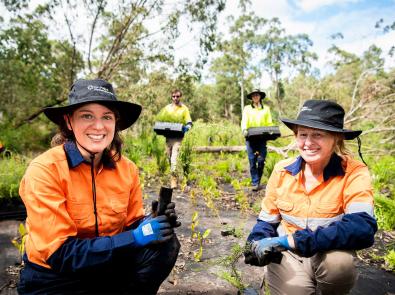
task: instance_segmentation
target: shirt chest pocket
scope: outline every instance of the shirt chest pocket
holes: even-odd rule
[[[278,200],[276,204],[280,212],[288,212],[292,211],[294,207],[294,203],[292,202],[287,201],[283,200]]]
[[[67,201],[67,210],[77,229],[79,236],[89,235],[92,231],[94,224],[93,205],[91,204],[75,202],[76,201]]]
[[[103,206],[100,211],[102,211],[101,218],[101,223],[105,232],[109,234],[111,233],[120,232],[123,228],[126,221],[129,202],[129,193],[123,193],[107,196],[107,206]]]

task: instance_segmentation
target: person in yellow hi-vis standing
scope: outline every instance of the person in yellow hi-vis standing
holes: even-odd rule
[[[180,89],[176,89],[171,92],[172,103],[167,105],[161,110],[157,116],[157,120],[167,122],[180,123],[184,125],[182,130],[184,135],[192,126],[192,121],[188,107],[181,102],[182,93]],[[166,137],[166,152],[170,162],[171,178],[171,188],[177,188],[177,182],[176,169],[178,153],[180,148],[183,137]]]
[[[267,153],[266,141],[261,138],[259,139],[247,138],[248,132],[247,130],[252,127],[256,127],[273,126],[272,118],[270,109],[268,105],[263,104],[263,100],[266,96],[265,92],[258,89],[256,89],[247,95],[247,98],[251,100],[251,104],[244,107],[242,116],[241,127],[243,134],[246,139],[246,145],[248,156],[253,191],[258,191],[260,188],[260,183],[264,168],[265,161]]]

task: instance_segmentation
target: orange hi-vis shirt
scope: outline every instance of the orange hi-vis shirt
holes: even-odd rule
[[[74,145],[70,143],[71,147],[68,151],[65,145],[55,147],[40,155],[31,162],[21,182],[19,191],[27,210],[27,216],[26,223],[28,234],[26,241],[26,253],[29,261],[47,268],[51,268],[47,262],[48,258],[70,237],[81,238],[95,238],[95,222],[90,165],[84,161]],[[123,232],[125,228],[144,216],[141,188],[136,165],[125,157],[114,163],[103,164],[95,176],[96,188],[96,200],[99,236],[113,236]]]
[[[281,222],[277,230],[279,236],[286,234],[291,234],[298,230],[307,229],[314,231],[319,227],[324,228],[337,221],[341,221],[345,214],[365,212],[373,217],[373,194],[370,175],[368,169],[363,163],[348,157],[342,159],[337,156],[331,158],[330,166],[325,168],[331,172],[327,175],[325,169],[323,179],[308,193],[303,184],[303,170],[301,167],[303,161],[301,157],[297,159],[288,159],[277,163],[267,185],[266,194],[262,201],[262,209],[258,218],[260,220],[273,224]]]

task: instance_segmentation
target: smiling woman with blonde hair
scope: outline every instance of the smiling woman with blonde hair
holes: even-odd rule
[[[269,179],[258,220],[247,240],[247,249],[245,253],[245,263],[265,267],[265,279],[272,295],[287,294],[293,295],[318,294],[348,294],[358,278],[354,262],[355,250],[370,247],[374,241],[374,235],[377,230],[377,224],[373,214],[373,194],[370,175],[366,164],[352,158],[343,141],[357,138],[362,132],[344,129],[344,109],[335,102],[327,100],[308,100],[304,104],[296,120],[282,119],[283,123],[294,131],[300,157],[283,160],[276,165]]]

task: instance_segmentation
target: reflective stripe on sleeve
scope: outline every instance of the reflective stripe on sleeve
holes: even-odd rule
[[[315,218],[311,217],[307,218],[302,218],[289,215],[285,214],[281,214],[281,218],[288,223],[292,224],[298,227],[303,229],[308,228],[312,230],[316,230],[318,226],[325,227],[326,227],[333,222],[338,221],[340,221],[344,215],[345,214],[340,214],[334,217],[330,218]]]
[[[266,212],[262,210],[261,209],[260,215],[259,213],[258,219],[269,223],[276,223],[280,222],[280,214],[269,214]]]
[[[353,202],[348,205],[346,209],[346,213],[348,214],[360,212],[365,212],[369,214],[369,215],[373,217],[374,213],[374,209],[372,205],[368,203],[357,202]]]

